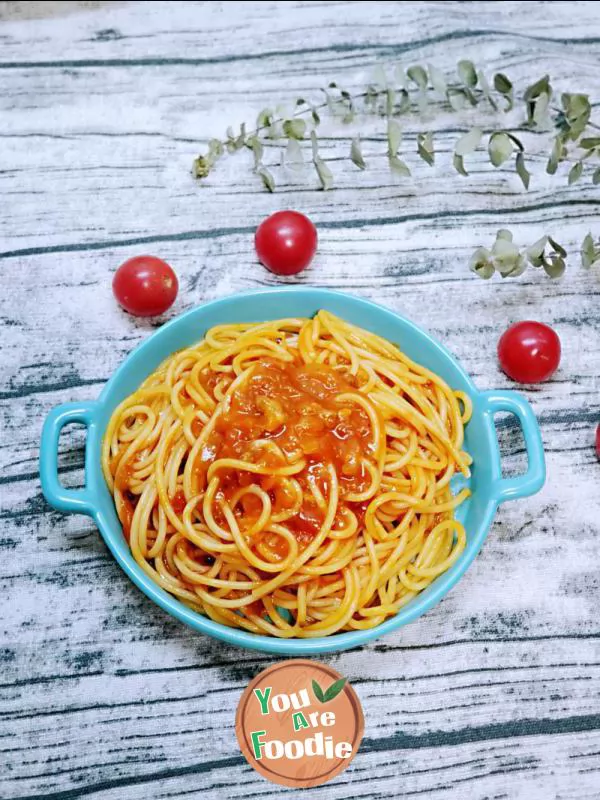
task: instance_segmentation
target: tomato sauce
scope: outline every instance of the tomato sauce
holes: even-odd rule
[[[275,468],[287,465],[304,457],[307,463],[304,471],[293,476],[302,486],[303,503],[298,513],[283,522],[293,531],[302,550],[311,542],[323,523],[324,513],[315,500],[310,488],[310,481],[315,482],[326,500],[329,493],[326,466],[332,463],[338,475],[341,505],[346,493],[363,491],[371,482],[360,461],[365,456],[373,459],[371,423],[365,411],[356,403],[335,402],[340,393],[357,391],[353,376],[344,376],[330,366],[297,362],[285,363],[266,358],[258,362],[249,379],[232,395],[230,405],[219,417],[194,470],[198,480],[202,480],[212,460],[226,458],[245,460]],[[295,499],[282,489],[281,477],[261,476],[233,469],[222,471],[220,489],[227,500],[241,487],[255,483],[270,493],[274,514],[293,506]],[[258,499],[248,494],[237,504],[235,512],[242,530],[247,529],[258,518],[262,505]],[[278,449],[255,445],[257,440],[274,442]],[[358,504],[345,501],[352,507]]]

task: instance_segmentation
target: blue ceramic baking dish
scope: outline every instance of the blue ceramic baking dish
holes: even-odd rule
[[[41,442],[40,469],[43,494],[49,503],[62,512],[87,514],[93,518],[110,550],[129,578],[161,608],[196,630],[229,643],[274,654],[301,656],[342,650],[361,645],[413,621],[437,603],[456,584],[479,552],[498,506],[502,502],[531,495],[541,488],[545,479],[543,446],[538,425],[529,403],[517,393],[506,391],[478,391],[455,358],[425,332],[396,313],[363,299],[322,289],[293,287],[270,289],[240,294],[196,307],[164,325],[132,352],[108,382],[97,401],[64,404],[52,409],[44,423]],[[310,316],[323,308],[397,343],[406,354],[442,376],[451,387],[465,391],[473,401],[473,417],[466,427],[465,446],[473,458],[472,476],[468,481],[472,494],[457,512],[467,531],[467,547],[457,562],[397,614],[374,629],[345,632],[322,638],[289,640],[261,636],[222,625],[194,612],[160,588],[143,572],[132,557],[101,470],[101,442],[113,409],[128,395],[171,353],[197,342],[211,326],[222,323],[255,322],[284,317]],[[62,427],[75,422],[87,425],[84,489],[66,489],[60,483],[57,470],[58,440]],[[529,458],[526,474],[503,479],[494,421],[495,412],[509,412],[516,417],[522,429]]]

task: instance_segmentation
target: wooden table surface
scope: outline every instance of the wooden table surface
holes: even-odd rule
[[[510,168],[493,171],[483,151],[471,157],[472,178],[460,179],[448,165],[456,136],[470,124],[450,116],[435,120],[439,155],[435,170],[415,166],[415,179],[393,179],[376,134],[365,142],[368,172],[334,161],[336,187],[328,193],[314,191],[312,175],[297,187],[285,181],[273,196],[259,189],[244,156],[224,162],[201,187],[190,175],[191,161],[207,139],[271,103],[310,94],[332,79],[358,89],[375,62],[430,63],[449,71],[459,58],[472,57],[490,75],[501,68],[522,86],[549,71],[559,91],[583,91],[600,101],[600,3],[229,3],[0,3],[0,190],[1,348],[0,797],[53,799],[264,798],[294,793],[269,784],[244,762],[234,738],[234,711],[246,682],[274,658],[231,648],[184,628],[145,599],[120,571],[88,517],[64,517],[44,503],[37,474],[42,419],[56,403],[95,397],[124,356],[157,325],[121,314],[111,296],[112,271],[134,253],[151,252],[168,260],[180,275],[181,291],[173,315],[208,299],[278,282],[255,263],[252,233],[259,220],[278,208],[293,207],[308,213],[321,229],[320,251],[313,267],[299,282],[341,289],[379,301],[431,330],[460,358],[480,389],[511,386],[495,364],[495,340],[510,321],[534,317],[554,325],[563,343],[563,366],[552,381],[525,392],[540,419],[549,477],[538,496],[501,506],[484,549],[464,579],[440,605],[415,623],[356,651],[321,658],[349,677],[365,708],[366,728],[362,749],[347,771],[329,785],[306,792],[312,798],[578,798],[600,798],[600,469],[592,445],[599,414],[600,273],[583,270],[574,256],[563,279],[555,283],[533,270],[516,281],[481,281],[468,271],[470,252],[506,225],[524,245],[549,232],[574,251],[589,229],[600,237],[599,187],[545,176],[542,147],[532,158],[533,190],[525,193]],[[61,470],[67,486],[80,481],[84,438],[79,429],[61,440]],[[506,469],[523,470],[524,456],[517,426],[506,420],[500,430]],[[338,127],[323,135],[323,155],[345,154],[349,133]]]

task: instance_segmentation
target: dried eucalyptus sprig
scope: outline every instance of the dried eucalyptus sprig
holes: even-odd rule
[[[385,137],[389,166],[400,176],[409,177],[412,171],[398,153],[403,130],[395,118],[412,115],[418,119],[433,102],[444,110],[459,112],[486,103],[492,112],[488,129],[475,128],[465,131],[455,144],[452,166],[463,176],[468,176],[464,159],[476,150],[484,139],[490,164],[498,169],[514,156],[514,168],[525,188],[529,188],[531,176],[525,164],[525,147],[516,132],[531,129],[553,132],[546,168],[548,174],[555,175],[561,162],[570,161],[568,184],[573,184],[589,173],[593,184],[600,184],[600,136],[593,135],[600,127],[591,122],[591,105],[587,94],[562,93],[559,105],[554,104],[554,91],[547,75],[534,82],[519,95],[525,113],[521,124],[511,131],[502,124],[503,114],[514,108],[516,95],[513,83],[503,72],[496,73],[490,83],[482,69],[478,69],[472,61],[465,59],[458,62],[455,75],[447,76],[431,64],[410,66],[406,70],[397,64],[393,71],[378,64],[365,90],[354,95],[333,81],[322,91],[324,100],[318,104],[298,97],[291,112],[283,108],[265,108],[258,115],[255,129],[247,134],[245,124],[237,134],[229,127],[223,140],[209,139],[207,152],[194,160],[193,174],[200,179],[207,177],[225,153],[233,154],[249,147],[254,153],[255,171],[268,191],[275,189],[274,176],[264,163],[257,144],[281,147],[280,164],[297,172],[301,171],[306,160],[313,163],[322,190],[333,186],[333,176],[325,158],[319,154],[317,131],[321,123],[321,114],[347,125],[361,114],[387,118]],[[434,163],[433,132],[416,134],[417,155],[431,167]],[[353,134],[348,157],[359,170],[367,169],[359,135]],[[312,157],[305,160],[303,143],[310,139]],[[587,163],[598,162],[587,171]]]
[[[481,278],[489,279],[497,272],[502,278],[517,277],[525,272],[529,264],[535,268],[542,268],[550,278],[558,278],[562,276],[566,268],[567,251],[549,235],[544,236],[530,246],[520,247],[513,242],[513,233],[503,228],[497,232],[495,242],[490,250],[480,246],[473,254],[470,264],[470,269]],[[583,241],[581,248],[582,265],[587,268],[600,266],[600,241],[594,243],[592,235],[588,234]]]

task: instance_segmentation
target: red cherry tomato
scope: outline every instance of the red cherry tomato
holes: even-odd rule
[[[600,423],[597,427],[596,432],[596,453],[599,460],[600,460]]]
[[[317,232],[313,223],[305,216],[298,212],[287,210],[274,213],[260,224],[255,235],[255,245],[258,258],[264,266],[275,274],[284,275],[290,275],[298,273],[307,267],[313,258],[317,247]]]
[[[165,261],[153,256],[136,256],[123,263],[115,273],[112,286],[114,295],[121,306],[130,313],[137,316],[151,316],[162,314],[173,304],[178,292],[178,279],[172,268]]]
[[[534,321],[523,321],[514,324],[507,329],[498,342],[498,356],[501,367],[506,374],[514,380],[523,383],[536,383],[546,380],[555,372],[559,365],[561,353],[560,339],[554,330],[547,325]]]

